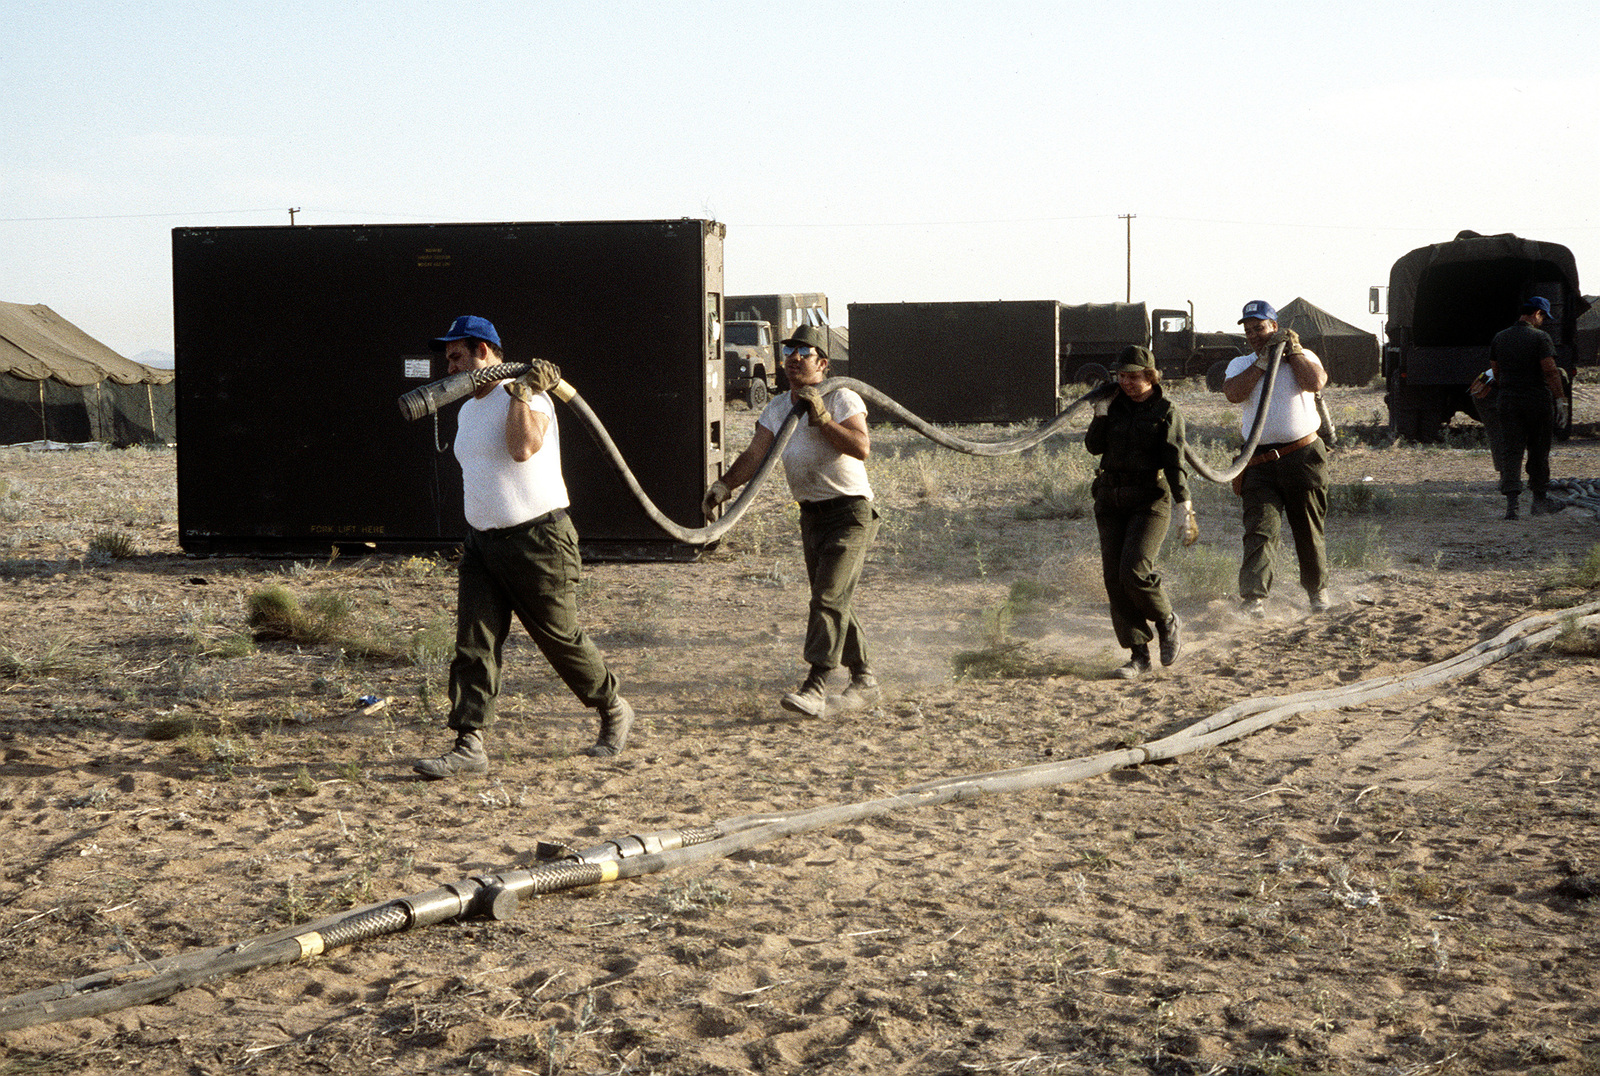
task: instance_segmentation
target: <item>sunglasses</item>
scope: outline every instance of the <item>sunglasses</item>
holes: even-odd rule
[[[803,358],[809,358],[814,356],[818,353],[816,348],[812,346],[800,346],[786,345],[782,348],[784,356],[797,355]]]

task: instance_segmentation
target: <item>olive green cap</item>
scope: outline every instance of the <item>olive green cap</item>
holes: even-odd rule
[[[1119,357],[1119,361],[1113,372],[1117,373],[1155,370],[1156,364],[1153,354],[1148,348],[1137,345],[1129,345],[1123,349]]]
[[[807,324],[798,326],[790,336],[782,341],[782,345],[811,346],[816,348],[823,356],[827,358],[828,346],[828,330],[824,327]]]

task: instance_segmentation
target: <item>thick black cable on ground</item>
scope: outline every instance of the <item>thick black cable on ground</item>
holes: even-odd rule
[[[1600,621],[1600,601],[1523,620],[1458,655],[1413,672],[1287,696],[1245,700],[1159,740],[1122,750],[987,773],[943,778],[909,787],[887,797],[853,804],[829,805],[798,813],[743,816],[710,826],[625,837],[582,851],[557,849],[558,860],[527,869],[464,879],[421,894],[360,909],[243,943],[105,972],[0,1000],[0,1031],[97,1015],[166,998],[178,990],[257,968],[309,958],[358,941],[467,916],[510,917],[523,894],[549,893],[685,867],[787,836],[903,810],[1070,783],[1117,769],[1180,756],[1241,738],[1295,715],[1351,706],[1431,686],[1464,675],[1554,637],[1569,625],[1588,626]]]
[[[717,521],[701,527],[685,527],[665,515],[643,489],[598,416],[570,384],[563,380],[550,392],[577,413],[607,459],[651,521],[668,536],[690,545],[707,545],[720,539],[739,521],[774,468],[804,409],[792,410],[754,476]],[[920,418],[890,397],[864,382],[849,378],[830,378],[817,387],[823,392],[846,387],[939,445],[967,454],[992,457],[1020,453],[1068,429],[1070,419],[1083,408],[1118,390],[1113,385],[1096,386],[1043,425],[1017,438],[996,442],[980,442],[957,437]],[[522,376],[532,368],[526,363],[505,363],[456,374],[408,392],[397,401],[403,416],[411,420],[425,417],[491,383]],[[1197,474],[1213,482],[1228,483],[1242,471],[1258,445],[1285,345],[1278,343],[1271,349],[1263,396],[1250,435],[1230,466],[1220,471],[1209,466],[1187,443],[1184,448],[1185,460]]]

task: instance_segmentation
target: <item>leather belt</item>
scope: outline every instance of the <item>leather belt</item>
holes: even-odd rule
[[[804,512],[825,512],[868,499],[863,495],[846,495],[817,501],[804,501],[798,502],[800,509]]]
[[[566,509],[556,509],[519,524],[503,528],[488,528],[479,530],[478,533],[488,538],[500,538],[524,531],[531,527],[539,526],[569,518]]]
[[[1251,457],[1246,466],[1253,466],[1261,463],[1272,462],[1311,444],[1317,438],[1318,434],[1314,432],[1297,440],[1257,454]]]
[[[1103,480],[1104,484],[1111,487],[1146,486],[1153,486],[1158,484],[1159,471],[1154,469],[1146,471],[1104,470],[1097,471],[1097,476]]]

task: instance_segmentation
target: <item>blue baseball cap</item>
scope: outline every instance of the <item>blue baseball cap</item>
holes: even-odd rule
[[[500,339],[492,323],[485,318],[474,316],[460,316],[455,319],[447,333],[430,341],[430,348],[435,351],[444,351],[448,343],[465,339],[476,339],[498,347],[502,347]]]
[[[1521,314],[1527,314],[1539,310],[1548,320],[1553,318],[1549,301],[1541,296],[1531,296],[1523,301],[1521,308]]]
[[[1238,323],[1242,325],[1245,320],[1252,319],[1268,320],[1278,322],[1278,313],[1269,303],[1263,300],[1254,300],[1249,302],[1244,306],[1242,315]]]

